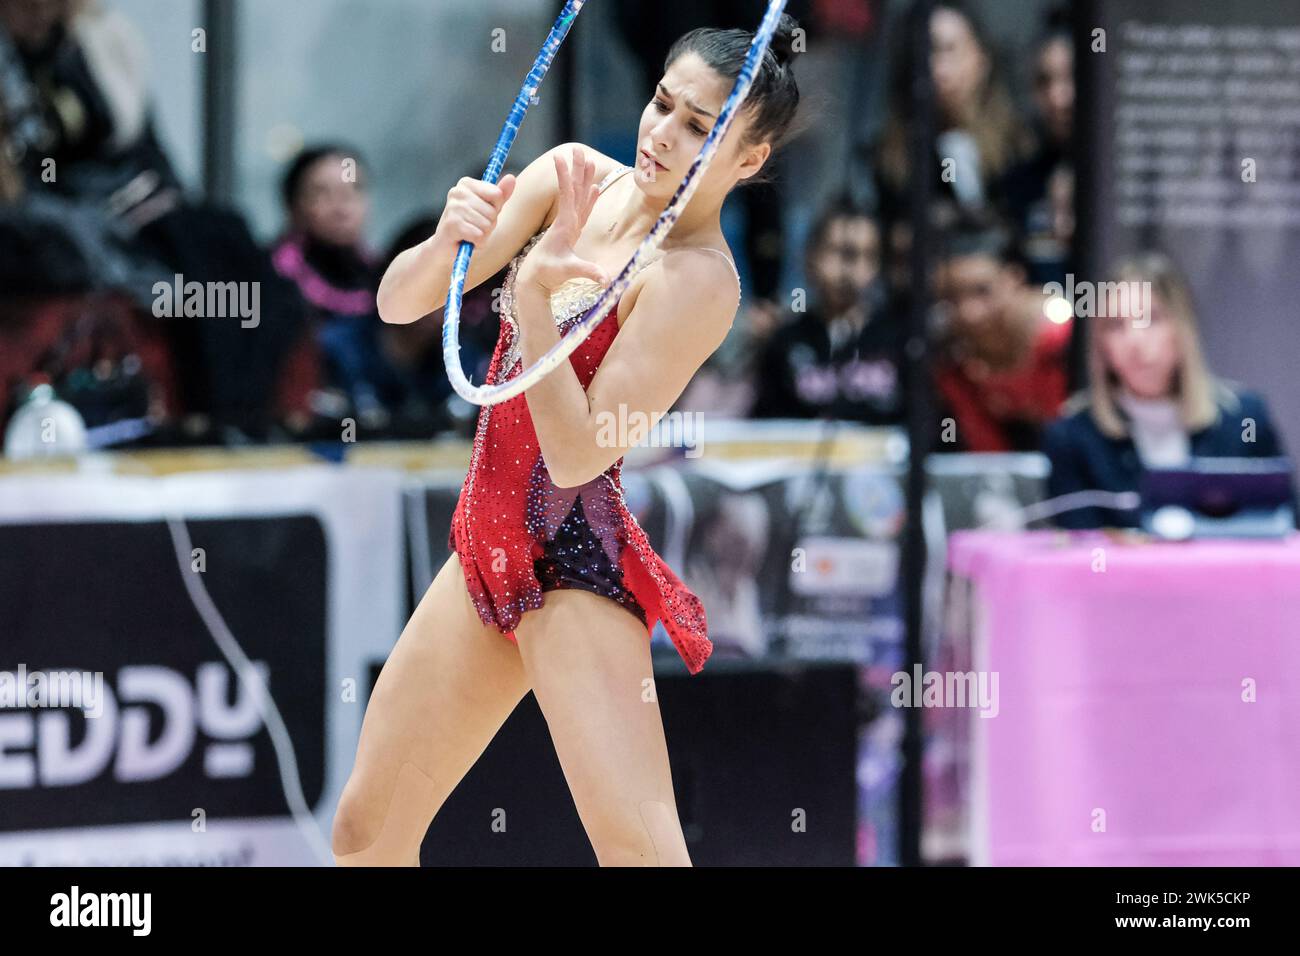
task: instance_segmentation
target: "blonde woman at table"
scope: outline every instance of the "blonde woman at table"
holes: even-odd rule
[[[1149,302],[1130,294],[1127,313],[1094,317],[1088,357],[1089,388],[1068,401],[1062,417],[1045,430],[1043,448],[1052,463],[1048,487],[1050,498],[1086,490],[1136,492],[1141,474],[1148,469],[1178,468],[1194,457],[1279,457],[1285,454],[1263,397],[1215,377],[1205,364],[1190,287],[1173,262],[1160,252],[1145,252],[1121,262],[1112,279],[1128,283],[1149,283]],[[1066,512],[1054,520],[1065,528],[1137,527],[1138,512],[1089,507]]]

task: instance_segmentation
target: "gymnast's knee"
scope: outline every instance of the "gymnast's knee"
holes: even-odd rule
[[[331,835],[332,851],[337,858],[364,850],[373,844],[382,825],[382,821],[375,822],[375,815],[368,810],[364,801],[349,797],[346,790],[337,807],[333,822]]]
[[[383,792],[355,778],[349,780],[340,799],[333,822],[331,839],[333,855],[338,858],[356,855],[374,849],[383,836],[392,844],[412,834],[421,834],[437,808],[431,805],[435,798],[435,783],[415,765],[408,762],[403,764],[389,792]]]

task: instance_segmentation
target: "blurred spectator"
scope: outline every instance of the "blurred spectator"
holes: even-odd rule
[[[994,186],[1013,164],[1029,153],[1032,143],[997,69],[992,45],[971,12],[954,0],[941,0],[932,11],[930,68],[934,87],[937,135],[930,169],[919,172],[932,177],[940,226],[955,217],[958,209],[977,209],[995,199]],[[915,72],[909,43],[898,44],[897,70],[892,84],[890,113],[879,146],[877,175],[882,217],[887,226],[905,215],[912,172],[908,115],[911,107],[911,78]]]
[[[1065,416],[1045,430],[1044,449],[1053,465],[1048,485],[1051,497],[1084,490],[1135,492],[1143,470],[1184,466],[1191,457],[1277,457],[1285,454],[1263,397],[1213,377],[1205,363],[1189,284],[1165,255],[1148,251],[1122,262],[1114,273],[1133,292],[1117,303],[1105,303],[1107,314],[1096,317],[1089,341],[1089,388],[1069,401]],[[1068,528],[1137,527],[1138,512],[1089,507],[1064,513],[1054,520]]]
[[[383,323],[375,313],[365,327],[349,378],[354,400],[361,408],[370,405],[379,411],[371,416],[392,435],[428,437],[449,427],[452,423],[447,403],[454,393],[445,369],[441,346],[441,322],[430,315],[416,322],[401,324]],[[427,238],[436,230],[440,216],[421,216],[404,228],[392,244],[375,276],[379,278],[397,255]],[[463,334],[460,355],[468,376],[483,380],[475,375],[482,354]],[[467,296],[462,301],[462,315],[466,310]]]
[[[146,81],[144,44],[128,19],[96,0],[0,0],[0,71],[11,132],[10,144],[28,177],[66,195],[104,201],[117,215],[133,217],[137,226],[179,199],[180,183],[155,134]]]
[[[113,287],[128,289],[142,305],[148,305],[152,283],[165,276],[165,268],[131,245],[135,231],[176,206],[180,199],[180,182],[156,138],[146,83],[143,42],[127,18],[94,0],[0,0],[0,120],[6,155],[0,200],[22,206],[0,210],[0,245],[21,250],[0,263],[0,281],[13,293]]]
[[[769,300],[743,296],[732,331],[723,344],[698,371],[674,405],[673,411],[707,411],[711,416],[741,418],[751,415],[758,394],[763,385],[759,377],[758,362],[768,340],[782,323],[783,312],[780,306]]]
[[[0,0],[0,288],[5,296],[0,333],[0,421],[22,402],[57,395],[52,401],[93,431],[93,447],[126,443],[148,436],[165,421],[171,407],[170,366],[162,338],[120,294],[57,296],[116,286],[134,288],[137,309],[143,292],[162,272],[156,263],[128,248],[130,236],[138,224],[171,208],[179,195],[177,179],[155,140],[144,82],[142,44],[126,19],[94,2]]]
[[[825,416],[878,425],[899,424],[903,407],[901,329],[884,307],[880,231],[875,221],[846,195],[827,206],[814,225],[806,253],[806,270],[812,282],[812,302],[805,308],[792,312],[765,345],[758,364],[758,392],[751,415],[761,418],[808,418]]]
[[[293,434],[304,434],[317,418],[328,419],[336,430],[338,421],[354,410],[364,422],[373,423],[382,414],[376,397],[358,377],[357,356],[364,350],[367,337],[375,337],[374,260],[364,245],[363,235],[369,210],[368,183],[364,166],[357,152],[342,145],[328,144],[305,148],[290,164],[282,179],[282,197],[288,219],[287,229],[272,249],[272,261],[278,273],[295,284],[307,306],[308,323],[291,353],[278,385],[276,412]]]
[[[143,43],[130,21],[98,0],[0,0],[0,135],[11,163],[0,179],[18,180],[0,191],[10,204],[0,207],[0,283],[8,294],[38,297],[32,322],[49,323],[70,315],[86,330],[76,301],[42,306],[39,297],[62,293],[107,293],[85,308],[97,310],[120,289],[134,302],[133,333],[164,334],[170,350],[181,429],[171,441],[245,441],[268,434],[268,397],[282,357],[300,319],[296,307],[238,213],[185,199],[177,175],[155,136]],[[240,316],[195,314],[167,308],[157,292],[160,282],[166,288],[235,284],[258,295],[258,314],[246,325]],[[74,341],[64,354],[84,354]],[[162,440],[170,423],[157,422]],[[173,379],[167,368],[158,377]]]
[[[946,321],[936,350],[935,379],[945,416],[937,451],[1021,451],[1038,449],[1041,427],[1056,416],[1068,392],[1066,358],[1073,322],[1053,322],[1044,315],[1044,293],[1025,285],[1025,270],[1012,253],[1008,232],[996,224],[978,221],[965,224],[951,233],[936,274],[937,294]]]
[[[362,410],[370,434],[393,438],[426,438],[454,427],[471,434],[477,409],[455,394],[447,374],[442,351],[442,307],[417,322],[402,324],[383,323],[374,311],[362,322],[347,354],[334,358],[355,407]],[[493,320],[496,283],[489,280],[462,296],[459,360],[469,380],[484,382],[500,326]],[[419,216],[400,232],[373,273],[375,289],[386,268],[401,252],[423,241],[436,230],[441,213]]]
[[[1061,9],[1049,16],[1047,30],[1037,46],[1034,60],[1033,99],[1036,109],[1038,143],[1033,154],[1007,171],[999,186],[1004,208],[1019,234],[1031,284],[1064,282],[1074,232],[1072,151],[1075,93],[1072,37],[1067,13]]]

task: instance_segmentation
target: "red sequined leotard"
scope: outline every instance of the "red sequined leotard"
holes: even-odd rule
[[[540,450],[524,393],[480,411],[469,470],[451,522],[448,546],[458,554],[471,598],[482,620],[515,641],[514,630],[525,610],[541,607],[544,592],[558,588],[580,588],[611,598],[635,615],[651,633],[660,620],[691,674],[699,673],[712,651],[703,604],[655,552],[625,501],[621,481],[622,457],[598,477],[578,487],[560,488],[551,480]],[[512,379],[522,371],[513,288],[519,264],[544,233],[544,229],[511,261],[500,300],[501,329],[487,375],[488,385]],[[576,278],[562,285],[551,298],[551,307],[561,335],[565,335],[597,300],[604,288],[589,279]],[[588,387],[618,330],[617,302],[569,360],[584,389]],[[632,167],[618,167],[600,185],[602,191]]]

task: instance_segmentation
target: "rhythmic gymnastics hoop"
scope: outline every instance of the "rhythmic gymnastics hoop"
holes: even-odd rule
[[[533,386],[566,359],[594,331],[609,303],[624,292],[644,265],[646,257],[659,247],[692,196],[740,106],[748,94],[759,63],[768,49],[787,0],[771,0],[734,86],[702,148],[666,208],[625,267],[576,326],[531,366],[506,383],[474,386],[465,377],[459,356],[459,324],[463,290],[474,245],[462,240],[454,260],[443,326],[443,355],[449,379],[458,395],[476,405],[493,405],[508,400]],[[586,0],[569,0],[555,22],[517,97],[481,180],[495,185],[529,105],[533,100],[554,57]]]

